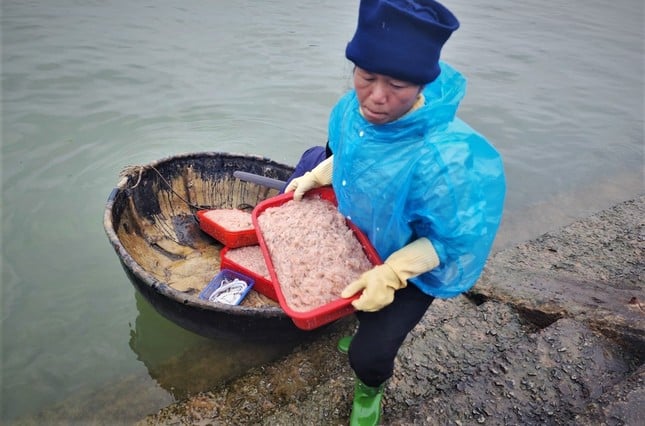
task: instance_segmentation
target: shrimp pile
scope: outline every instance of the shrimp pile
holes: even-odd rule
[[[261,250],[260,245],[253,245],[244,247],[229,249],[226,253],[226,257],[233,262],[250,271],[260,276],[270,280],[270,274]]]
[[[227,231],[240,231],[253,229],[252,218],[250,213],[242,210],[234,209],[213,209],[205,213],[204,217],[219,225]]]
[[[346,221],[333,204],[318,197],[312,197],[297,201],[291,200],[278,207],[267,208],[258,218],[258,223],[280,285],[285,300],[291,309],[301,312],[310,310],[340,298],[340,294],[345,287],[373,266],[354,233],[347,225]]]

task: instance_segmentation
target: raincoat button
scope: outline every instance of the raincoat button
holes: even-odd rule
[[[364,131],[362,130],[360,131],[359,132],[359,136],[362,137],[364,136]]]
[[[343,180],[341,183],[342,186],[346,186],[347,184],[346,180]]]

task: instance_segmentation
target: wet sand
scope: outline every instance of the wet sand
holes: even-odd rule
[[[499,252],[490,258],[482,278],[469,294],[452,299],[436,301],[404,344],[396,360],[395,375],[387,382],[382,423],[388,425],[546,424],[555,425],[641,425],[645,418],[645,366],[645,295],[643,281],[645,274],[645,196],[640,196],[536,238]],[[279,361],[253,369],[241,377],[190,398],[171,405],[142,420],[140,424],[240,425],[245,424],[290,425],[312,424],[347,425],[353,392],[353,378],[345,356],[336,350],[337,338],[352,332],[356,324],[351,316],[331,326],[329,332],[312,342],[304,343]]]

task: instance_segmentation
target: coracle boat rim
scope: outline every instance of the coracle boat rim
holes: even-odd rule
[[[205,310],[215,310],[229,314],[245,316],[251,314],[260,314],[264,317],[286,317],[284,311],[278,306],[253,307],[240,305],[229,305],[204,301],[195,295],[180,291],[154,277],[137,262],[133,258],[125,248],[120,240],[114,227],[114,214],[113,210],[116,199],[120,192],[128,190],[127,186],[133,177],[131,173],[137,169],[139,174],[148,169],[155,168],[165,163],[182,159],[189,159],[193,157],[215,157],[224,153],[211,151],[178,154],[161,158],[140,166],[129,166],[131,172],[122,174],[119,182],[109,195],[104,213],[104,229],[121,262],[138,278],[156,292],[164,296],[186,305],[193,305]],[[259,161],[272,161],[266,157],[254,155],[234,153],[226,153],[227,156],[239,156],[248,159],[255,159]]]

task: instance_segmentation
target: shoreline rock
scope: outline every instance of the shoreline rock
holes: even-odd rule
[[[403,345],[396,361],[395,374],[387,383],[382,424],[397,425],[420,424],[455,425],[478,424],[604,424],[637,425],[645,419],[645,365],[645,296],[643,280],[645,273],[645,196],[640,196],[554,231],[492,255],[481,279],[470,293],[453,299],[436,301]],[[282,425],[311,424],[342,425],[348,422],[353,390],[353,377],[345,356],[335,349],[338,338],[352,332],[356,322],[350,317],[337,322],[320,338],[303,344],[279,361],[253,369],[240,378],[167,407],[140,421],[140,425],[159,424],[251,424]]]

